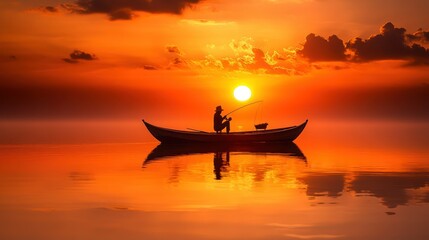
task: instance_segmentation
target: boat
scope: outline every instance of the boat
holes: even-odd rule
[[[227,144],[198,143],[169,144],[162,143],[155,147],[147,156],[144,164],[154,160],[164,159],[177,156],[185,156],[199,154],[226,152],[231,153],[248,153],[258,155],[275,155],[293,157],[306,161],[306,157],[295,143],[291,142],[272,142],[268,143],[249,143]]]
[[[308,121],[308,120],[301,124],[296,126],[265,130],[221,133],[198,131],[190,131],[170,129],[153,125],[143,120],[142,120],[150,133],[158,140],[162,143],[241,143],[264,142],[292,142],[299,136],[304,129]]]

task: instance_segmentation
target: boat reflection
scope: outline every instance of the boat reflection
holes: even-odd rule
[[[197,154],[214,153],[235,153],[235,152],[268,155],[277,155],[295,157],[306,161],[306,157],[295,143],[291,142],[280,142],[278,143],[258,143],[236,144],[194,144],[160,144],[149,153],[143,164],[146,164],[151,161],[171,157]]]
[[[153,149],[148,155],[143,164],[144,166],[155,160],[167,159],[179,156],[186,156],[202,154],[208,154],[213,153],[213,170],[216,180],[222,180],[222,174],[228,173],[228,168],[230,165],[230,158],[231,154],[236,155],[246,154],[266,156],[269,155],[276,155],[289,158],[291,157],[306,162],[306,158],[297,145],[291,142],[280,142],[278,143],[260,143],[232,144],[174,144],[168,144],[162,143]]]

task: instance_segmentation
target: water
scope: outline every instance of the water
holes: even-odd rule
[[[186,149],[171,149],[160,146],[151,139],[142,143],[64,144],[34,144],[0,145],[0,233],[1,239],[246,239],[429,239],[427,224],[429,217],[429,129],[426,123],[318,124],[312,122],[297,141],[296,145],[226,149],[197,147]]]

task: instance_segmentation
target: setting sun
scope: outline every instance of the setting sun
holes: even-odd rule
[[[234,96],[236,99],[240,101],[244,101],[248,100],[251,96],[251,90],[246,86],[239,86],[235,88],[234,92]]]

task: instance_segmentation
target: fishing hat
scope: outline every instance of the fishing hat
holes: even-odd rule
[[[218,112],[224,111],[223,110],[221,106],[220,104],[219,106],[217,106],[215,111]]]

